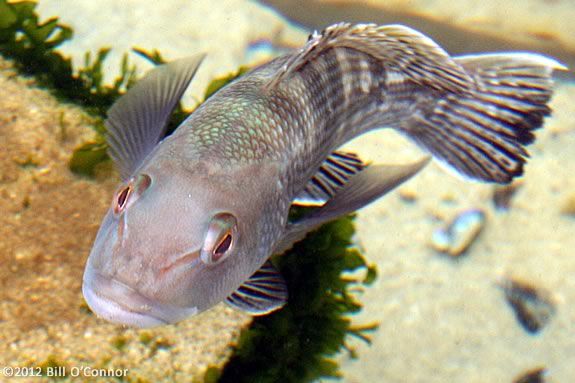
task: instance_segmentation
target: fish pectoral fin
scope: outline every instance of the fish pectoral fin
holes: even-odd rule
[[[326,158],[316,173],[307,184],[304,189],[292,203],[305,206],[315,206],[322,205],[335,195],[338,189],[344,186],[350,178],[362,170],[366,166],[356,154],[347,152],[335,151]]]
[[[363,170],[352,177],[347,184],[337,191],[334,197],[308,215],[293,223],[288,224],[284,236],[276,245],[273,252],[279,254],[289,250],[295,243],[304,238],[307,233],[327,222],[357,210],[379,198],[411,178],[430,162],[431,157],[427,157],[422,160],[409,165],[368,165]]]
[[[353,153],[334,152],[326,160],[315,175],[308,183],[299,197],[294,200],[294,205],[303,206],[316,206],[314,211],[293,223],[289,223],[283,236],[273,249],[273,254],[281,254],[288,250],[297,242],[303,239],[307,233],[328,221],[352,212],[366,205],[390,191],[413,176],[429,162],[430,157],[413,164],[393,166],[387,165],[366,165]]]
[[[235,308],[246,312],[252,315],[265,315],[281,308],[287,303],[288,293],[287,287],[284,279],[269,260],[245,282],[234,292],[226,298],[226,303]]]
[[[298,224],[289,224],[286,232],[281,239],[275,246],[271,254],[282,254],[291,249],[294,244],[304,239],[308,233],[312,230],[318,226],[310,226]]]
[[[156,67],[118,99],[108,112],[105,124],[107,141],[109,145],[109,153],[124,180],[130,176],[163,137],[170,116],[196,72],[205,55],[200,54],[191,57],[178,60]]]
[[[474,81],[458,63],[453,60],[441,47],[428,37],[408,27],[401,25],[394,25],[378,26],[374,24],[356,24],[340,23],[328,27],[319,33],[313,32],[305,46],[285,63],[265,86],[265,89],[271,89],[294,73],[302,70],[327,51],[333,49],[351,49],[371,57],[379,61],[387,70],[399,73],[416,83],[444,91],[457,92],[467,92]]]

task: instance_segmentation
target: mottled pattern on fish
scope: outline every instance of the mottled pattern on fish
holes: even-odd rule
[[[507,183],[522,173],[527,153],[524,146],[534,141],[533,130],[539,128],[549,111],[553,70],[564,68],[554,60],[536,54],[506,53],[451,57],[431,39],[408,27],[338,24],[312,36],[300,50],[260,66],[217,92],[197,109],[172,135],[160,142],[169,116],[203,58],[198,56],[163,65],[148,74],[110,109],[106,123],[110,152],[125,182],[112,200],[112,208],[103,221],[86,268],[83,291],[92,310],[114,322],[143,327],[176,322],[225,300],[233,306],[259,316],[280,308],[289,298],[283,278],[268,260],[272,252],[281,253],[318,226],[367,205],[417,174],[428,163],[427,159],[408,165],[387,166],[363,163],[356,154],[337,151],[347,141],[372,129],[388,127],[398,130],[449,167],[465,177],[488,182]],[[289,207],[302,203],[317,206],[310,214],[288,222]]]
[[[288,175],[284,182],[293,187],[291,198],[296,195],[329,153],[353,137],[372,128],[389,127],[398,129],[464,175],[481,180],[504,183],[521,174],[527,153],[522,145],[533,142],[532,130],[539,128],[549,111],[547,104],[551,95],[550,67],[536,61],[540,56],[487,55],[451,58],[430,40],[423,36],[398,26],[377,27],[373,25],[352,26],[340,24],[312,37],[308,43],[299,53],[279,58],[255,70],[221,91],[197,110],[184,125],[190,128],[187,133],[190,146],[198,150],[197,157],[211,152],[216,161],[264,161],[275,160],[289,163]],[[398,62],[380,61],[377,55],[385,57],[393,49],[381,43],[393,43]],[[343,35],[352,41],[343,45],[318,43],[328,38],[337,39]],[[411,55],[406,51],[411,44],[423,44]],[[298,60],[303,60],[288,72],[286,68]],[[430,52],[434,54],[425,59],[418,57]]]

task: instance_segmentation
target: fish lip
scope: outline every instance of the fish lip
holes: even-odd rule
[[[98,294],[91,288],[86,288],[84,285],[83,290],[84,297],[91,310],[99,317],[106,319],[107,321],[132,327],[137,327],[144,328],[164,325],[169,323],[161,319],[148,314],[139,313],[126,307],[125,307],[114,301]]]
[[[182,308],[158,303],[144,296],[136,290],[112,277],[105,276],[97,271],[87,268],[85,272],[82,290],[85,299],[89,307],[96,315],[114,323],[132,327],[147,328],[171,324],[197,313],[197,308]]]

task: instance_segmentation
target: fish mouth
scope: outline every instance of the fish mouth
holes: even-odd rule
[[[145,328],[154,327],[175,323],[198,312],[197,307],[186,308],[160,303],[145,296],[129,286],[114,278],[105,276],[91,268],[87,268],[84,275],[84,281],[82,289],[84,297],[89,307],[97,316],[113,323],[131,327]]]

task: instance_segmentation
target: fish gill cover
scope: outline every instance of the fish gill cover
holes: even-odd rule
[[[290,291],[289,303],[280,311],[254,319],[250,327],[243,330],[228,364],[221,370],[209,368],[205,376],[205,382],[251,381],[266,382],[309,382],[321,377],[339,377],[338,366],[332,357],[345,348],[354,357],[354,351],[346,346],[345,341],[349,334],[369,343],[368,332],[375,330],[376,325],[353,326],[349,315],[362,310],[356,296],[362,285],[370,285],[376,278],[375,267],[368,265],[357,249],[350,249],[351,239],[354,232],[352,215],[329,223],[312,233],[285,254],[273,256],[273,261],[284,276]],[[0,55],[13,59],[22,74],[34,76],[38,84],[50,90],[60,99],[80,105],[96,118],[94,128],[98,134],[96,140],[84,144],[73,153],[69,168],[78,175],[93,176],[97,165],[108,159],[102,121],[108,108],[136,81],[136,68],[129,63],[127,54],[123,58],[120,75],[111,85],[103,83],[102,65],[110,48],[101,48],[93,59],[89,52],[85,56],[85,67],[75,72],[70,59],[57,51],[59,45],[73,37],[72,28],[58,22],[57,17],[41,22],[35,12],[36,3],[31,1],[15,2],[0,0]],[[212,81],[205,92],[205,99],[248,69],[240,68],[237,72]],[[189,113],[179,105],[172,117],[168,131],[172,131]],[[136,53],[156,64],[165,62],[158,51],[149,53],[141,49],[133,49]]]

